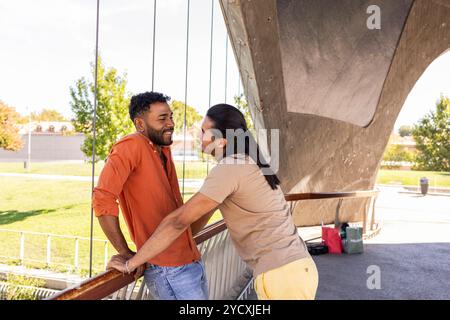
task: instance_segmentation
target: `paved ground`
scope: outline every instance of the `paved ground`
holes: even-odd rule
[[[373,239],[365,242],[365,253],[360,255],[326,255],[314,257],[319,271],[320,280],[317,299],[450,299],[450,196],[429,196],[423,197],[417,194],[405,193],[401,188],[381,188],[381,192],[377,202],[377,218],[382,221],[383,225],[381,233]],[[368,266],[378,266],[380,271],[380,281],[381,289],[368,289],[367,280],[372,274],[367,273]]]
[[[313,257],[319,270],[319,286],[316,298],[321,300],[398,299],[450,299],[450,196],[429,196],[423,197],[418,194],[405,192],[403,188],[380,187],[380,194],[376,204],[377,218],[383,224],[381,233],[374,238],[365,242],[364,248],[365,252],[359,255],[325,255]],[[370,266],[378,266],[380,273],[380,289],[368,289],[367,283],[369,278],[373,279],[373,271],[367,273]],[[314,228],[299,230],[307,239],[307,234],[314,233]],[[257,299],[253,290],[247,299],[252,300]],[[370,285],[376,283],[369,280]]]

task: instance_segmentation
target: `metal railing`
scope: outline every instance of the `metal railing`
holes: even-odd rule
[[[209,299],[237,299],[243,297],[243,289],[247,290],[252,280],[251,272],[238,255],[232,243],[224,221],[222,220],[207,227],[197,234],[194,238],[202,255],[202,259],[204,263],[209,290]],[[123,274],[115,270],[109,270],[97,276],[87,280],[78,285],[67,289],[49,298],[53,300],[87,300],[110,299],[136,300],[152,298],[142,279],[135,280],[132,275]]]
[[[358,198],[362,199],[365,198],[369,199],[366,206],[366,211],[363,216],[363,233],[366,233],[367,229],[367,219],[370,215],[370,230],[373,231],[375,222],[375,205],[379,190],[368,190],[366,191],[333,192],[309,193],[286,194],[285,198],[290,204],[290,209],[291,215],[294,211],[295,207],[299,201],[308,200],[314,200],[337,199],[339,200],[336,208],[335,219],[335,225],[337,226],[340,221],[340,210],[342,203],[344,199],[353,199]],[[315,238],[310,240],[315,240]]]
[[[53,295],[59,291],[45,288],[39,288],[31,286],[19,285],[10,284],[5,282],[0,282],[0,300],[6,300],[8,294],[11,295],[17,295],[18,291],[29,296],[32,296],[34,300],[38,300],[45,299]]]
[[[252,290],[253,284],[253,278],[251,272],[240,258],[231,242],[229,233],[223,220],[207,227],[194,237],[202,256],[205,266],[209,289],[209,299],[246,299]],[[97,276],[87,280],[78,285],[63,291],[49,298],[53,300],[86,300],[109,299],[152,299],[142,279],[135,280],[132,275],[123,274],[115,270],[109,270]],[[289,194],[285,195],[285,199],[291,204],[291,213],[297,201],[325,199],[340,199],[336,211],[336,218],[339,219],[339,210],[343,200],[347,198],[369,198],[369,205],[367,209],[371,210],[372,224],[373,227],[375,216],[374,206],[378,191],[373,190],[369,191],[344,192],[336,193],[311,193]],[[364,213],[364,227],[366,223],[366,213]]]
[[[88,237],[83,237],[67,235],[62,235],[47,233],[4,229],[0,229],[0,233],[10,233],[18,235],[18,255],[0,255],[0,258],[15,260],[19,260],[22,266],[27,262],[32,262],[45,264],[47,266],[62,266],[77,271],[81,269],[80,256],[80,243],[84,242],[88,244],[90,240]],[[61,257],[55,257],[52,253],[54,239],[66,239],[72,242],[73,253],[72,257],[65,260],[71,260],[73,263],[63,263],[55,261],[55,258],[59,259],[60,261]],[[27,257],[26,242],[27,238],[31,238],[36,236],[44,238],[45,244],[45,252],[43,255],[42,259],[31,258]],[[103,269],[97,269],[98,272],[105,269],[110,257],[109,244],[108,240],[100,239],[93,239],[93,242],[102,244],[103,250]],[[129,246],[134,246],[130,242]]]

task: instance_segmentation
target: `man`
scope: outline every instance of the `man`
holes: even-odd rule
[[[128,135],[118,141],[113,147],[102,170],[97,186],[94,190],[93,203],[95,213],[104,232],[119,254],[119,258],[128,259],[135,254],[128,246],[119,225],[118,214],[119,214],[118,201],[133,241],[138,250],[153,233],[161,221],[171,212],[183,204],[170,148],[174,129],[173,114],[168,104],[170,98],[158,92],[146,92],[132,97],[129,108],[129,113],[137,132]],[[207,223],[209,216],[186,230],[165,250],[137,269],[135,277],[139,277],[144,271],[144,279],[154,299],[172,300],[179,299],[208,299],[208,293],[204,266],[200,258],[200,254],[193,239],[192,232],[197,232]]]

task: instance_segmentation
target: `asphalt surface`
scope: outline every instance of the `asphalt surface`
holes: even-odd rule
[[[316,298],[320,300],[331,299],[450,299],[450,196],[436,196],[428,195],[424,197],[418,194],[406,193],[400,188],[381,188],[376,208],[377,217],[382,223],[382,228],[380,234],[372,239],[365,242],[364,247],[365,253],[357,255],[331,255],[313,256],[319,271],[319,286]]]

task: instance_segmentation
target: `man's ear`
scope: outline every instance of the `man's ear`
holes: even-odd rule
[[[138,132],[144,132],[145,130],[145,123],[143,119],[139,117],[136,117],[133,122],[134,122],[134,124]]]

